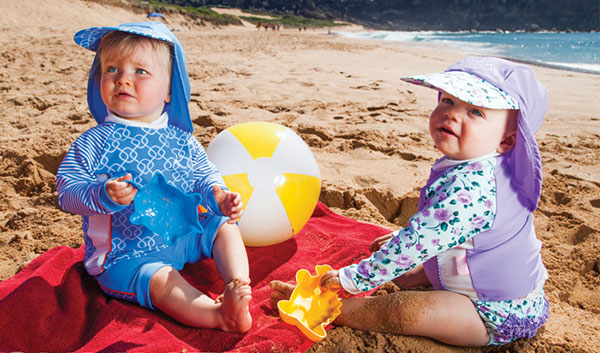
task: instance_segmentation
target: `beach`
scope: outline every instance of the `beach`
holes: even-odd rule
[[[416,210],[419,190],[424,185],[432,164],[442,155],[433,147],[428,130],[428,117],[436,102],[436,92],[399,81],[401,76],[441,71],[470,53],[441,47],[381,43],[329,36],[326,29],[258,31],[252,25],[220,27],[194,25],[178,14],[166,20],[185,48],[192,89],[191,112],[197,139],[206,147],[220,131],[235,124],[252,121],[266,121],[285,125],[298,133],[310,147],[318,163],[322,178],[321,201],[338,214],[391,229],[402,228]],[[63,212],[58,206],[55,179],[57,169],[71,143],[83,132],[96,125],[88,110],[86,98],[87,77],[94,54],[77,46],[72,39],[75,32],[83,28],[146,20],[145,15],[99,3],[72,0],[14,1],[0,0],[4,13],[0,20],[0,107],[2,119],[0,131],[0,281],[8,279],[45,251],[61,245],[77,248],[82,244],[81,217]],[[396,336],[338,328],[329,331],[327,338],[311,347],[311,352],[368,352],[401,351],[424,352],[596,352],[600,339],[600,166],[600,80],[598,75],[533,66],[539,80],[549,89],[549,109],[537,137],[542,155],[544,183],[539,207],[534,214],[537,237],[543,242],[542,257],[550,275],[545,287],[551,307],[549,320],[536,337],[498,348],[454,348],[425,338]],[[386,285],[381,291],[399,290],[393,285]]]

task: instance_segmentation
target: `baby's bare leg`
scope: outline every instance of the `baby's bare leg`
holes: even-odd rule
[[[213,246],[213,256],[218,269],[226,285],[223,293],[217,302],[192,286],[174,269],[170,267],[163,267],[153,275],[150,284],[150,296],[153,305],[178,321],[184,324],[196,327],[213,328],[219,328],[225,331],[247,332],[253,323],[249,311],[249,304],[251,297],[248,260],[243,242],[237,226],[225,223],[218,231]]]
[[[234,224],[224,223],[218,230],[213,246],[213,256],[218,270],[224,282],[228,283],[235,279],[249,279],[249,265],[246,250],[238,227]]]
[[[482,346],[488,343],[489,335],[471,300],[463,295],[447,291],[401,291],[385,295],[372,297],[343,299],[341,314],[335,319],[334,324],[348,326],[359,330],[383,332],[406,335],[413,335],[429,337],[445,343],[460,346]]]
[[[410,288],[421,286],[429,286],[431,285],[428,279],[424,270],[424,266],[421,264],[397,278],[393,280],[394,283],[405,289]]]
[[[249,330],[252,323],[252,319],[249,310],[249,303],[251,299],[251,292],[249,274],[249,267],[246,250],[238,227],[234,224],[225,223],[219,229],[213,245],[213,257],[220,274],[226,284],[223,295],[218,299],[222,303],[221,312],[225,321],[225,331],[234,331],[245,332]]]
[[[429,337],[448,344],[463,346],[482,346],[488,343],[489,336],[483,323],[470,299],[463,295],[447,291],[400,291],[386,295],[371,297],[354,297],[342,299],[341,314],[334,320],[334,324],[346,326],[366,331],[383,332],[406,335],[413,335]],[[277,301],[288,299],[294,289],[293,285],[279,281],[272,281],[269,286],[275,291],[271,293],[271,304],[275,309]]]
[[[250,287],[245,283],[239,280],[235,280],[227,284],[221,302],[217,302],[192,286],[181,276],[179,272],[171,267],[166,266],[158,270],[150,281],[150,296],[153,306],[159,309],[183,324],[195,327],[220,329],[227,331],[245,332],[249,330],[251,325],[251,318],[247,309],[250,298]],[[241,306],[244,310],[239,310]]]
[[[215,301],[192,286],[182,277],[178,271],[171,267],[166,266],[158,270],[152,277],[150,283],[150,296],[153,306],[161,310],[178,321],[189,326],[211,328],[219,328],[221,320],[219,317],[219,310],[220,306]]]

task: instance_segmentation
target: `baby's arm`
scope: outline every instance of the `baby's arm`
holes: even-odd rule
[[[213,188],[213,194],[217,203],[222,214],[230,218],[229,223],[236,223],[241,216],[243,211],[243,205],[240,194],[235,192],[230,192],[230,191],[221,189],[217,184]]]
[[[430,284],[424,270],[424,266],[421,264],[401,276],[394,279],[394,283],[404,288],[409,288],[413,287],[429,285]],[[375,239],[370,245],[369,250],[372,253],[378,251],[381,247],[384,244],[392,238],[394,234],[393,233],[389,233]]]
[[[81,135],[73,144],[65,156],[58,170],[56,178],[59,204],[64,210],[74,214],[85,215],[111,214],[124,208],[124,206],[113,201],[105,188],[108,181],[100,182],[95,175],[96,167],[101,156],[104,143],[111,130],[106,127],[97,127]]]
[[[495,217],[495,184],[492,180],[494,174],[479,174],[475,176],[464,173],[457,173],[450,178],[431,189],[438,192],[431,193],[425,207],[410,219],[408,227],[393,233],[393,237],[379,247],[380,249],[358,263],[340,269],[340,281],[345,290],[353,294],[375,288],[406,273],[442,252],[464,243],[480,232],[489,229]],[[376,240],[372,247],[376,249],[379,245]]]
[[[195,150],[193,153],[193,170],[195,182],[194,185],[194,192],[201,194],[202,198],[202,205],[210,211],[216,214],[226,215],[222,211],[221,205],[219,203],[216,199],[215,190],[214,190],[217,185],[219,189],[228,193],[228,189],[221,175],[212,162],[209,161],[203,148],[199,142],[194,139],[193,142],[193,147]]]

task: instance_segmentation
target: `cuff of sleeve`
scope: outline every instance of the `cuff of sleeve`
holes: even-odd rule
[[[341,285],[345,291],[351,294],[357,294],[361,292],[356,285],[352,279],[352,276],[348,267],[346,267],[339,270],[339,274],[340,282]]]
[[[109,196],[106,190],[106,185],[109,180],[114,180],[112,179],[108,179],[100,185],[99,196],[98,196],[101,203],[103,207],[107,210],[112,213],[120,211],[125,208],[128,206],[126,205],[121,205],[113,201]]]
[[[211,192],[207,195],[206,203],[205,207],[213,213],[220,216],[224,216],[220,210],[218,203],[217,203],[211,188]],[[219,186],[224,190],[229,190],[225,188],[221,186]]]

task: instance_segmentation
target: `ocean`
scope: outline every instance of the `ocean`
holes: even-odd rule
[[[600,32],[575,32],[571,33],[551,32],[451,32],[407,32],[385,31],[369,31],[367,32],[335,32],[334,34],[345,37],[369,40],[378,40],[388,42],[403,42],[428,43],[453,47],[484,55],[491,55],[514,59],[530,63],[576,71],[600,74]]]

